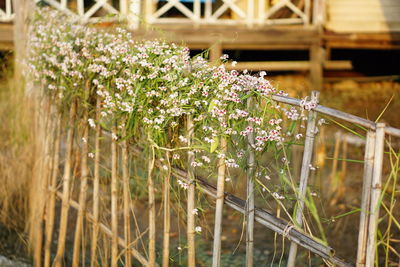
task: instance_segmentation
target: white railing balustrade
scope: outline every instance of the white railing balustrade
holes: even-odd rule
[[[106,0],[95,0],[91,1],[79,0],[32,0],[37,3],[42,2],[70,15],[74,16],[83,23],[94,22],[101,20],[115,20],[122,19],[126,20],[131,28],[137,28],[140,22],[147,24],[169,24],[224,25],[252,25],[293,24],[308,25],[310,22],[310,14],[311,0],[118,0],[114,1]],[[14,0],[0,0],[0,22],[11,22],[14,17],[12,2]]]
[[[227,24],[267,25],[276,24],[302,24],[306,25],[310,23],[310,12],[311,0],[302,0],[300,1],[292,0],[201,0],[145,0],[146,4],[144,9],[145,13],[146,22],[151,24],[158,23],[185,23],[222,25]]]
[[[0,1],[0,22],[10,22],[13,20],[14,16],[12,4],[12,0],[2,0],[4,1]]]

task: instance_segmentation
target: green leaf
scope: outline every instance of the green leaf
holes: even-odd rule
[[[213,153],[218,147],[219,143],[219,139],[220,138],[216,137],[212,140],[215,141],[211,143],[210,149],[210,153]]]
[[[216,99],[212,99],[210,103],[208,108],[208,112],[211,112],[215,106],[216,105],[214,100]]]

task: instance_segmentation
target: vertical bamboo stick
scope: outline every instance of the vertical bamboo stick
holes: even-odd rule
[[[194,155],[192,151],[188,151],[188,173],[189,183],[188,188],[187,211],[187,229],[188,251],[188,267],[195,267],[195,215],[194,211],[195,207],[195,184],[194,169],[192,165],[194,161]],[[187,130],[188,146],[192,145],[192,140],[194,129],[192,117],[188,116],[187,119]]]
[[[156,236],[156,215],[155,198],[155,194],[154,181],[152,175],[152,174],[154,167],[155,156],[154,153],[154,147],[151,147],[151,153],[149,157],[148,166],[148,187],[149,217],[149,245],[148,243],[149,249],[149,265],[151,266],[155,266],[156,252],[155,240]]]
[[[34,249],[34,256],[35,264],[40,265],[42,264],[42,253],[43,231],[43,223],[45,212],[47,202],[46,202],[49,191],[48,188],[51,178],[52,149],[54,141],[54,115],[54,111],[50,102],[52,100],[45,95],[42,100],[42,104],[40,107],[40,112],[44,112],[39,119],[40,127],[38,137],[44,140],[43,142],[39,141],[39,159],[40,157],[38,172],[36,175],[37,180],[36,182],[38,186],[34,200],[36,202],[35,211],[35,218],[33,226],[35,232]]]
[[[60,147],[61,141],[60,143],[61,129],[60,125],[61,123],[61,112],[57,117],[55,129],[56,133],[55,134],[54,144],[53,159],[53,165],[50,184],[50,195],[49,202],[47,206],[46,233],[45,245],[44,266],[46,267],[50,267],[52,237],[54,225],[55,210],[56,196],[55,192],[57,184],[57,180],[59,169],[59,157]]]
[[[99,195],[100,163],[100,149],[101,129],[99,121],[100,119],[100,112],[101,102],[100,97],[97,97],[96,104],[96,119],[95,148],[94,169],[93,192],[93,226],[91,242],[91,266],[97,266],[97,259],[96,255],[98,234],[99,230]]]
[[[247,147],[248,153],[247,168],[247,185],[246,208],[245,212],[246,228],[246,267],[253,267],[253,260],[254,238],[254,182],[253,178],[255,168],[254,135],[252,131],[248,136],[248,142]],[[253,104],[253,100],[250,96],[247,101],[247,110],[251,110]],[[252,121],[249,126],[253,127]]]
[[[169,258],[170,236],[170,180],[171,172],[170,165],[169,154],[167,151],[166,155],[168,170],[165,171],[164,186],[163,190],[164,206],[164,222],[163,243],[163,255],[162,266],[164,267],[168,267],[169,265]]]
[[[329,187],[330,188],[332,189],[333,185],[334,187],[335,185],[336,189],[334,188],[329,193],[331,196],[336,191],[337,187],[337,182],[338,184],[336,177],[338,163],[338,159],[340,150],[340,144],[342,136],[343,135],[339,132],[338,131],[335,135],[335,142],[332,167],[330,178],[330,182]]]
[[[301,227],[303,221],[304,199],[305,199],[308,180],[310,170],[310,166],[313,152],[316,124],[316,119],[317,113],[311,109],[308,116],[307,128],[306,132],[305,145],[303,154],[303,158],[301,172],[299,189],[298,194],[298,204],[295,216],[296,223]],[[296,258],[297,250],[297,244],[292,242],[290,248],[287,267],[294,267]],[[319,92],[313,90],[311,97],[311,101],[318,103],[319,97]]]
[[[225,176],[226,168],[225,159],[224,157],[220,157],[218,164],[217,192],[216,201],[215,222],[214,231],[213,254],[213,260],[212,267],[220,267],[221,247],[222,220],[223,215],[224,191]],[[227,150],[227,142],[225,137],[221,137],[220,148],[222,154],[226,154]]]
[[[117,212],[118,188],[118,161],[117,142],[116,138],[117,134],[117,129],[114,124],[112,131],[111,154],[112,158],[111,190],[111,221],[112,235],[111,258],[111,267],[118,267],[118,216]]]
[[[81,175],[79,200],[79,205],[80,207],[78,211],[74,240],[72,266],[79,266],[80,252],[82,237],[82,233],[84,225],[84,217],[86,210],[86,200],[88,185],[88,177],[89,173],[88,160],[88,145],[89,133],[88,116],[88,112],[87,107],[84,112],[83,119],[84,126],[83,131],[81,161]]]
[[[130,185],[129,180],[130,176],[129,169],[129,152],[128,143],[125,138],[122,143],[122,167],[123,183],[123,187],[124,219],[125,253],[125,266],[132,266],[131,257],[131,251],[130,247],[131,239],[130,214]],[[126,132],[124,132],[124,139],[126,136]]]
[[[77,105],[76,99],[71,105],[69,117],[69,127],[67,133],[67,142],[66,155],[64,167],[63,183],[62,204],[60,220],[60,225],[58,241],[58,246],[54,262],[54,267],[61,267],[64,254],[65,250],[65,245],[67,229],[68,218],[69,208],[70,190],[71,174],[72,152],[73,149],[75,120]]]
[[[365,266],[368,231],[368,227],[369,207],[371,190],[373,169],[374,161],[375,137],[375,132],[369,131],[367,134],[367,136],[364,159],[364,173],[363,178],[362,197],[361,204],[360,221],[358,241],[357,260],[357,267],[361,267]]]
[[[374,266],[374,262],[376,251],[376,238],[378,225],[381,190],[381,184],[382,168],[384,152],[385,127],[385,123],[378,123],[376,131],[375,150],[373,172],[372,183],[371,188],[369,221],[368,230],[368,236],[366,256],[366,266]]]

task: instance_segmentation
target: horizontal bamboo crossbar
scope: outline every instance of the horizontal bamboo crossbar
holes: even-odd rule
[[[313,109],[322,114],[328,115],[333,117],[339,119],[352,123],[359,124],[359,125],[371,130],[376,130],[377,123],[351,114],[334,109],[320,105],[319,105]],[[297,106],[301,106],[301,102],[302,100],[294,98],[282,96],[274,95],[273,94],[272,99],[278,102],[292,105]],[[396,137],[400,137],[400,129],[394,128],[395,127],[385,126],[385,133]]]

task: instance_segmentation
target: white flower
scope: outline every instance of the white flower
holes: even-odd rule
[[[180,159],[180,155],[178,154],[173,154],[173,157],[171,157],[175,160]]]
[[[114,140],[118,140],[118,136],[114,133],[112,133],[112,139]]]
[[[198,215],[198,209],[196,208],[192,210],[192,214],[194,215]]]
[[[83,143],[87,143],[86,137],[85,139],[83,136],[82,141]]]
[[[88,157],[90,158],[94,158],[94,153],[90,152],[89,154],[88,152]]]
[[[96,126],[96,125],[93,119],[90,118],[89,120],[88,118],[88,122],[91,128],[95,128]]]
[[[197,233],[201,233],[202,231],[202,230],[201,226],[196,226],[195,229],[196,234]]]
[[[281,200],[285,199],[285,197],[281,195],[280,196],[277,192],[273,192],[272,195],[273,197],[279,200]]]
[[[231,181],[231,179],[232,178],[228,177],[224,180],[227,182]]]

